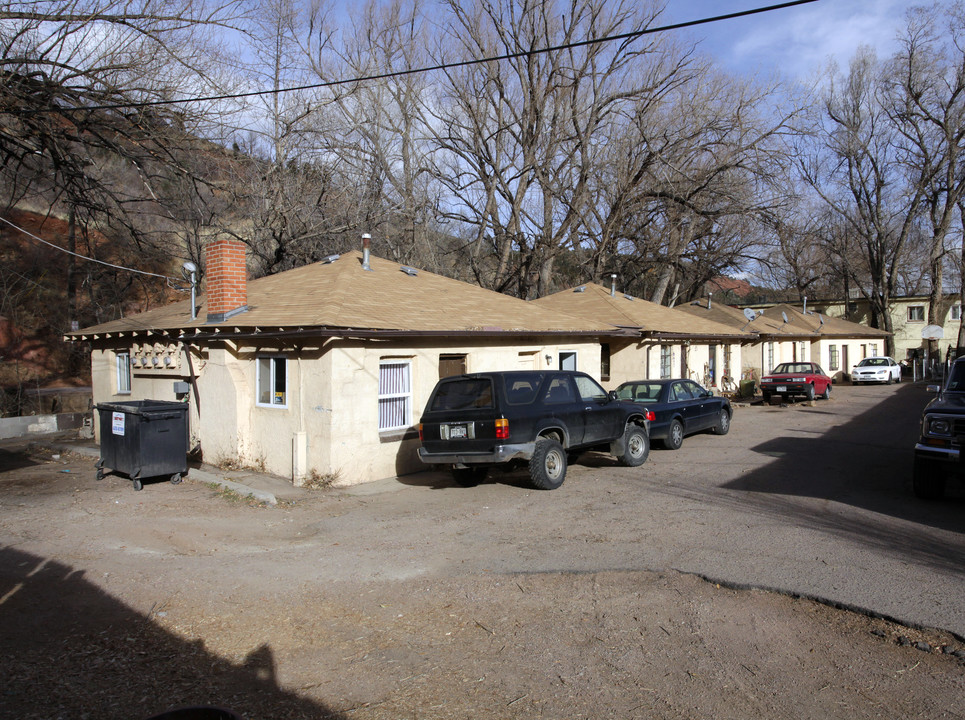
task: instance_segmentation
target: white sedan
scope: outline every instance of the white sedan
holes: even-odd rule
[[[893,358],[885,356],[864,357],[852,370],[851,376],[852,384],[858,384],[866,382],[879,382],[888,384],[901,381],[901,367]]]

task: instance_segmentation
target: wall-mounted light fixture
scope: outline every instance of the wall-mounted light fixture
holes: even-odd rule
[[[546,363],[548,366],[552,364],[553,357],[551,354],[547,353],[545,356]]]
[[[196,288],[197,284],[196,279],[196,274],[198,269],[196,264],[190,261],[186,261],[182,266],[183,269],[182,274],[189,280],[191,293],[191,318],[192,320],[196,319],[197,312],[196,307]]]

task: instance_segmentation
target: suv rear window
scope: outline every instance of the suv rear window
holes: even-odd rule
[[[435,411],[460,410],[471,408],[493,408],[492,384],[489,378],[466,378],[440,384],[432,400],[430,410]]]
[[[506,402],[512,405],[519,405],[533,403],[544,375],[540,373],[513,373],[504,376]]]

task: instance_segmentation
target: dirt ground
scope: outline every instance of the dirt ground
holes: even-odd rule
[[[459,718],[965,718],[965,644],[946,632],[914,628],[781,594],[724,587],[684,573],[630,571],[505,573],[497,566],[460,570],[462,552],[476,550],[483,557],[512,551],[478,533],[453,538],[446,569],[369,568],[365,554],[415,553],[422,541],[420,503],[438,502],[437,488],[407,487],[375,497],[322,489],[294,502],[262,505],[197,481],[152,484],[137,493],[119,476],[96,482],[91,457],[9,441],[0,453],[0,656],[0,718],[140,719],[179,706],[214,705],[230,708],[248,720],[292,718],[428,719]],[[338,520],[377,502],[400,505],[376,536]],[[601,468],[573,466],[568,483],[579,484]],[[489,488],[482,501],[517,491],[511,484]],[[485,504],[471,510],[453,502],[454,517],[484,512]]]

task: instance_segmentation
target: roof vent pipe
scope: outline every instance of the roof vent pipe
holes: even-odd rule
[[[806,315],[807,313],[807,296],[803,296],[803,308],[802,313]]]
[[[362,238],[363,251],[362,266],[363,270],[371,271],[370,262],[370,244],[371,236],[367,233],[363,233]]]
[[[709,291],[708,296],[708,310],[712,309],[712,297],[713,293]]]
[[[615,298],[616,292],[616,282],[617,274],[613,273],[615,274],[611,274],[611,296]]]

